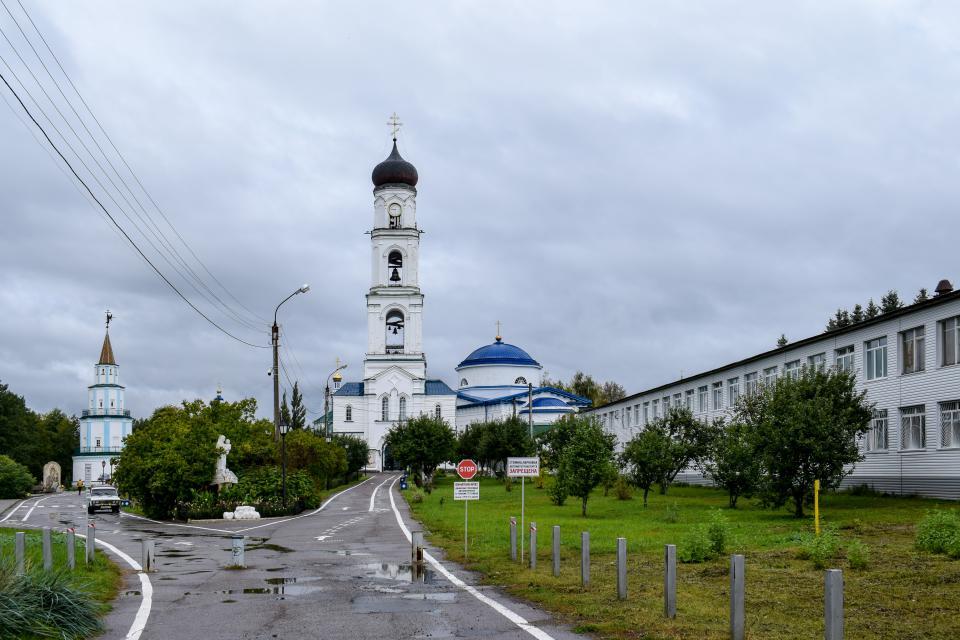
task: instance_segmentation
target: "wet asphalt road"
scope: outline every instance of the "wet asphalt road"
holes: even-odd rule
[[[419,576],[410,567],[410,546],[391,507],[390,492],[406,526],[416,528],[395,485],[396,475],[376,475],[328,502],[321,511],[296,518],[238,522],[220,521],[181,526],[144,520],[129,515],[98,514],[88,518],[95,523],[98,539],[108,542],[140,561],[140,540],[147,536],[156,542],[157,572],[149,574],[153,589],[152,608],[141,638],[217,640],[276,638],[374,639],[397,638],[532,638],[564,640],[581,637],[556,624],[545,613],[515,601],[490,588],[476,587],[479,592],[527,620],[533,626],[532,634],[428,565]],[[78,532],[85,532],[88,516],[79,497],[74,493],[28,501],[3,526],[76,526]],[[107,631],[102,637],[112,640],[126,637],[143,599],[138,575],[127,567],[124,585],[106,621]],[[247,528],[246,570],[230,570],[232,533]],[[451,563],[442,564],[469,585],[474,579]],[[32,503],[35,507],[26,523],[22,522]],[[442,553],[431,549],[432,555],[442,559]]]

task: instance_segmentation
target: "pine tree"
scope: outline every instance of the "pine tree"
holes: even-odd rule
[[[858,302],[854,307],[850,318],[852,323],[856,324],[862,322],[864,319],[864,314],[862,306]]]
[[[877,317],[880,313],[880,309],[871,298],[868,303],[865,313],[865,320],[869,320]]]
[[[304,429],[306,422],[306,409],[303,403],[302,395],[298,386],[298,381],[295,381],[292,392],[292,398],[290,416],[290,425],[291,429]]]
[[[896,290],[889,290],[887,294],[881,299],[881,313],[889,313],[897,310],[903,307],[904,305],[899,296]]]
[[[831,317],[828,321],[825,331],[829,332],[834,330],[838,328],[837,323],[835,317]],[[779,340],[778,343],[779,345]]]
[[[286,390],[284,390],[282,396],[282,400],[280,410],[280,424],[291,425],[291,416],[290,409],[288,404]]]
[[[925,288],[921,288],[914,300],[914,304],[925,301],[929,299],[927,290]]]
[[[850,326],[851,322],[850,313],[845,309],[841,311],[840,316],[838,320],[838,327],[845,327]]]
[[[788,340],[785,336],[785,334],[781,334],[780,338],[777,340],[777,344],[778,348],[782,348],[786,346],[788,344]]]

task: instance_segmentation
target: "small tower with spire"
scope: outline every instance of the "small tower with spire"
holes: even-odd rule
[[[81,412],[79,445],[73,459],[73,478],[74,482],[82,479],[86,485],[98,481],[109,482],[113,472],[113,459],[117,457],[122,449],[124,438],[132,432],[133,421],[129,410],[125,408],[125,388],[120,384],[119,371],[110,339],[109,326],[114,318],[109,309],[106,313],[106,329],[99,359],[95,366],[94,383],[88,387],[88,407]]]

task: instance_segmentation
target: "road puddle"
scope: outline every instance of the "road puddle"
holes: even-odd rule
[[[433,583],[436,577],[433,571],[422,566],[409,563],[404,564],[398,563],[370,563],[358,566],[364,571],[366,576],[377,579],[386,579],[412,583]]]

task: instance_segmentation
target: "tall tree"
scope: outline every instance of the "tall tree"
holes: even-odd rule
[[[854,305],[852,313],[850,318],[852,323],[861,323],[864,319],[864,313],[863,308],[861,304],[858,303]]]
[[[869,320],[877,317],[881,312],[880,307],[876,305],[872,298],[870,298],[867,305],[864,315],[865,320]]]
[[[295,381],[293,386],[290,413],[290,423],[291,429],[304,429],[306,422],[306,409],[303,403],[303,398],[298,385],[298,381]]]
[[[714,424],[701,421],[695,418],[691,410],[685,407],[671,407],[667,414],[653,422],[667,434],[671,443],[664,466],[665,472],[660,481],[661,493],[665,494],[669,486],[680,472],[691,467],[701,468],[710,454],[713,443],[716,437],[716,428]]]
[[[600,394],[598,400],[597,405],[611,403],[626,397],[626,391],[624,387],[618,383],[613,381],[605,381],[600,388]]]
[[[577,416],[574,420],[571,437],[564,449],[561,460],[557,481],[561,483],[569,495],[581,498],[581,514],[586,517],[588,500],[591,492],[598,486],[609,473],[610,466],[614,464],[614,454],[616,439],[614,435],[606,433],[596,418],[583,416]]]
[[[280,409],[280,423],[282,424],[291,425],[292,420],[291,415],[290,408],[288,404],[286,390],[283,390],[282,397]]]
[[[385,446],[390,448],[393,458],[404,467],[410,467],[417,485],[424,485],[429,489],[432,485],[433,473],[440,464],[451,460],[455,452],[456,444],[456,437],[450,427],[444,420],[435,418],[431,415],[424,414],[396,424],[387,433]]]
[[[535,446],[529,435],[529,428],[527,422],[515,417],[487,423],[483,429],[479,444],[479,456],[499,475],[505,473],[507,457],[515,456],[528,456],[534,454]]]
[[[621,460],[632,483],[643,491],[643,507],[647,506],[649,493],[653,484],[661,481],[668,472],[670,453],[673,444],[668,434],[661,423],[653,423],[631,439],[625,446],[621,456]]]
[[[346,472],[349,475],[356,474],[359,478],[359,472],[367,465],[369,458],[369,448],[366,441],[360,437],[349,435],[335,435],[333,441],[345,450],[347,467]]]
[[[705,464],[707,473],[716,486],[727,490],[729,507],[735,509],[740,496],[750,497],[756,489],[760,481],[762,468],[758,457],[755,453],[750,436],[750,429],[742,423],[734,421],[723,425],[715,442],[710,458]]]
[[[914,304],[925,301],[929,299],[928,293],[926,288],[921,288],[915,298],[913,302]]]
[[[903,307],[904,303],[900,300],[898,292],[895,290],[889,290],[887,294],[881,299],[881,313],[889,313]]]
[[[780,337],[778,338],[777,343],[776,342],[778,348],[782,348],[786,346],[789,342],[785,335],[785,334],[782,333]]]

